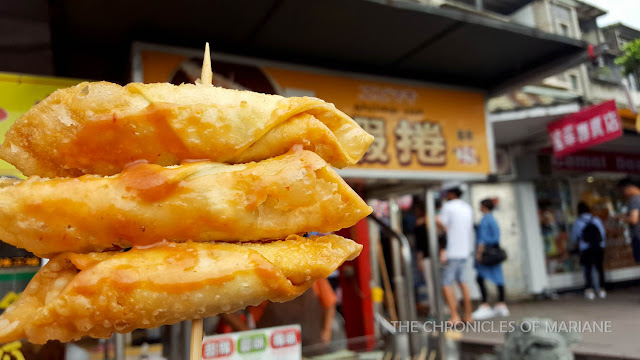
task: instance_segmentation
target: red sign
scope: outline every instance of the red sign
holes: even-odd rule
[[[615,103],[615,101],[611,100],[598,105],[591,106],[561,119],[548,125],[548,129],[552,142],[555,157],[559,158],[595,145],[612,140],[622,135],[623,131],[621,121]]]
[[[560,158],[553,158],[553,168],[560,170],[588,172],[617,172],[633,174],[640,174],[640,155],[592,152],[583,152],[570,155]]]
[[[287,329],[273,332],[270,339],[271,347],[275,349],[297,345],[301,343],[301,335],[299,329],[294,328]]]
[[[226,337],[217,339],[207,340],[203,342],[202,351],[202,359],[213,359],[227,357],[232,355],[234,351],[234,341],[231,337]]]

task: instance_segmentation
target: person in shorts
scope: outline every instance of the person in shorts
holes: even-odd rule
[[[450,321],[454,323],[462,321],[472,322],[472,313],[470,293],[465,280],[465,274],[472,247],[474,233],[473,212],[472,207],[460,198],[463,193],[458,186],[444,190],[446,201],[443,205],[438,218],[438,223],[447,233],[447,245],[440,253],[440,260],[443,265],[442,276],[443,293],[451,315]],[[463,297],[464,311],[462,319],[459,312],[454,286],[456,283],[459,287]]]

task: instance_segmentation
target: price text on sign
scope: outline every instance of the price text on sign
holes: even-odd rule
[[[286,347],[295,346],[301,344],[301,337],[300,330],[296,328],[283,329],[285,330],[274,331],[271,335],[271,348],[278,349]]]
[[[548,125],[548,130],[552,143],[555,157],[559,158],[601,143],[609,141],[621,136],[623,132],[621,121],[615,103],[615,101],[611,100],[598,105],[592,106],[570,115]]]
[[[230,356],[234,351],[234,342],[232,338],[222,338],[209,340],[203,342],[202,357],[205,359],[213,359],[225,357]]]
[[[289,325],[246,331],[220,335],[208,336],[203,339],[202,352],[202,360],[221,360],[268,359],[291,360],[301,360],[301,329],[299,325]]]

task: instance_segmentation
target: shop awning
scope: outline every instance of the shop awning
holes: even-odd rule
[[[576,65],[586,59],[585,42],[477,15],[401,1],[347,0],[238,0],[198,1],[142,0],[134,2],[103,0],[52,0],[51,4],[52,14],[52,39],[57,73],[62,76],[101,79],[123,82],[128,80],[130,45],[135,40],[197,48],[210,41],[214,51],[299,63],[342,70],[376,74],[474,88],[494,93],[509,90]]]
[[[624,109],[619,109],[619,113],[624,129],[628,131],[635,131],[640,133],[640,113],[636,112],[632,112],[630,109],[626,109],[622,108]]]

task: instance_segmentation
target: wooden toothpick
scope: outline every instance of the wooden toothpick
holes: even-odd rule
[[[196,319],[192,321],[191,331],[190,352],[190,360],[201,360],[202,349],[203,331],[203,319]]]
[[[209,44],[210,43],[206,42],[204,55],[202,68],[201,73],[201,84],[208,85],[212,85],[212,70],[210,54],[210,49]]]

